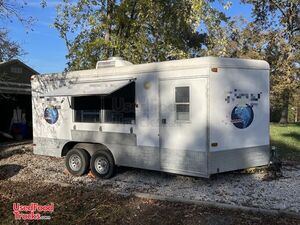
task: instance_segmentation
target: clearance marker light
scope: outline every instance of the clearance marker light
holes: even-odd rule
[[[211,68],[211,71],[214,72],[218,72],[218,68]]]

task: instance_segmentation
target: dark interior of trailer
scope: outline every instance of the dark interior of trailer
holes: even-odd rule
[[[101,95],[81,96],[72,98],[72,107],[74,111],[74,121],[77,122],[100,123],[108,123],[127,124],[131,124],[135,123],[135,82],[133,82],[108,95]]]

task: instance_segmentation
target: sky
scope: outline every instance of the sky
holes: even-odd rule
[[[12,22],[6,21],[3,25],[8,29],[11,40],[18,42],[21,46],[26,54],[20,58],[23,62],[42,74],[47,73],[59,72],[63,71],[66,67],[67,60],[66,59],[67,49],[63,40],[59,36],[59,34],[55,28],[51,26],[56,15],[56,11],[55,6],[60,2],[57,0],[48,0],[46,9],[40,6],[40,0],[27,0],[28,4],[21,11],[24,16],[31,16],[36,20],[32,26],[32,31],[25,28],[20,22],[13,20]],[[229,9],[223,11],[229,16],[244,16],[247,20],[251,20],[251,5],[240,4],[238,0],[231,0],[233,6]],[[223,9],[218,3],[213,6],[216,7],[223,10]],[[16,0],[21,1],[23,0]]]

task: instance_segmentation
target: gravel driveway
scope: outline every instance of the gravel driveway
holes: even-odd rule
[[[234,172],[230,173],[220,174],[209,179],[189,177],[158,172],[128,168],[119,167],[117,173],[111,180],[105,180],[95,179],[89,176],[78,177],[74,177],[65,173],[64,159],[44,156],[33,155],[31,145],[25,145],[22,147],[18,146],[0,150],[0,180],[6,180],[20,182],[33,182],[38,181],[47,182],[64,186],[83,185],[92,190],[99,187],[106,188],[113,192],[120,193],[148,193],[172,197],[178,197],[187,199],[226,203],[236,205],[249,206],[267,209],[278,209],[293,212],[300,212],[300,165],[290,165],[284,164],[282,170],[282,177],[275,179],[266,179],[266,171],[257,172],[252,174]]]

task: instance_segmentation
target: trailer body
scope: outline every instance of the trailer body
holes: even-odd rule
[[[140,168],[201,177],[208,177],[212,174],[265,165],[269,163],[270,158],[269,149],[269,65],[266,61],[209,57],[198,58],[137,65],[118,59],[98,63],[98,69],[32,76],[33,138],[35,154],[63,157],[74,146],[85,149],[92,155],[102,146],[111,152],[116,165]]]

